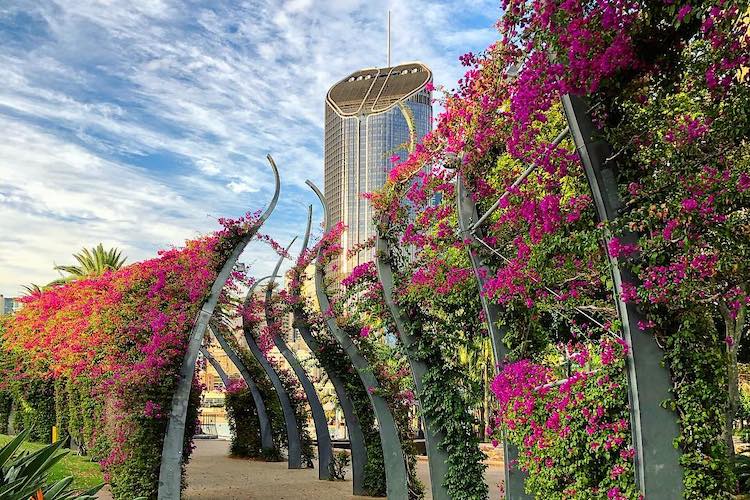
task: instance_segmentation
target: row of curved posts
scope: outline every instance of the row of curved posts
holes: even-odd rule
[[[181,480],[185,426],[189,400],[196,363],[202,340],[223,288],[242,252],[273,211],[278,201],[280,190],[280,180],[278,170],[272,157],[268,154],[267,158],[273,171],[275,183],[274,195],[268,207],[258,220],[257,225],[237,242],[221,268],[200,310],[189,336],[186,352],[180,371],[176,389],[172,399],[167,428],[163,444],[159,477],[158,498],[162,500],[179,499],[181,494]]]
[[[477,280],[482,308],[485,314],[488,329],[495,363],[495,374],[497,374],[500,366],[508,353],[503,341],[505,330],[498,321],[500,315],[499,306],[487,299],[483,292],[487,279],[490,275],[489,269],[477,252],[470,248],[469,255],[473,270]],[[519,500],[532,498],[525,493],[524,481],[526,476],[518,467],[514,466],[518,457],[518,447],[503,440],[505,498],[509,500]],[[456,197],[459,228],[462,236],[468,234],[473,244],[476,237],[482,238],[481,229],[476,230],[477,234],[470,232],[472,226],[478,219],[477,208],[467,187],[464,179],[459,176],[456,185]]]
[[[257,385],[251,376],[245,364],[239,355],[226,340],[221,329],[210,325],[211,332],[232,362],[237,368],[250,391],[255,405],[259,423],[261,442],[261,446],[264,451],[270,452],[275,449],[273,438],[272,426],[261,394]],[[221,367],[215,360],[211,361],[213,357],[207,357],[215,369],[218,364],[217,373]],[[205,351],[204,355],[211,356]],[[223,370],[219,373],[221,377]]]
[[[324,273],[322,257],[322,251],[319,251],[316,264],[315,275],[315,288],[320,310],[330,331],[347,354],[366,389],[378,423],[385,466],[387,499],[392,500],[405,500],[409,498],[407,469],[401,444],[393,415],[386,401],[380,396],[375,394],[379,386],[378,382],[372,369],[349,337],[338,325],[335,318],[331,316],[331,307],[324,283]],[[306,181],[318,197],[324,209],[325,232],[330,229],[328,222],[328,207],[322,193],[310,180]]]
[[[243,331],[246,342],[252,354],[261,365],[272,384],[279,400],[285,423],[287,438],[287,456],[289,469],[297,469],[304,468],[302,462],[300,431],[296,419],[295,413],[289,397],[277,373],[256,342],[251,328],[243,317]],[[256,281],[249,289],[244,304],[246,308],[252,299],[255,290],[259,283],[272,276],[267,276]]]
[[[200,351],[203,357],[210,363],[217,373],[222,381],[223,386],[224,385],[225,389],[229,387],[230,381],[229,377],[221,365],[209,351],[205,348],[201,347]]]
[[[325,413],[314,386],[294,354],[289,348],[278,329],[272,329],[274,343],[291,367],[302,386],[310,406],[316,431],[319,463],[318,472],[319,480],[332,480],[333,450]],[[271,303],[274,280],[278,275],[284,256],[282,255],[279,259],[274,269],[265,293],[265,307],[266,323],[270,326],[279,320],[274,317]],[[286,249],[287,253],[296,239],[296,236]],[[305,425],[301,421],[299,425]]]
[[[423,390],[423,379],[428,369],[426,363],[417,357],[417,339],[409,332],[404,315],[393,299],[394,278],[393,271],[390,261],[391,255],[388,244],[381,233],[381,228],[378,227],[376,245],[376,263],[378,276],[383,288],[384,299],[396,326],[400,340],[404,346],[409,361],[418,399]],[[447,490],[443,485],[443,481],[448,469],[448,454],[439,446],[445,437],[430,415],[422,415],[425,426],[424,433],[430,473],[431,490],[434,500],[450,500]]]
[[[361,496],[367,493],[364,487],[364,471],[367,460],[367,452],[364,435],[362,430],[352,402],[346,390],[344,383],[333,368],[323,364],[322,358],[318,357],[320,362],[335,390],[339,404],[343,412],[350,442],[350,446],[352,470],[352,483],[353,495]],[[319,344],[312,334],[310,328],[310,322],[305,312],[302,304],[296,303],[292,306],[294,318],[294,326],[299,332],[305,342],[314,354],[319,353],[321,349]],[[304,254],[307,249],[311,232],[312,214],[312,206],[308,206],[308,217],[306,230],[300,255]]]
[[[673,444],[679,435],[679,427],[675,413],[662,407],[662,402],[671,399],[672,384],[669,368],[663,365],[664,353],[650,333],[644,331],[638,325],[645,317],[636,304],[625,302],[622,298],[622,282],[638,285],[637,277],[628,269],[619,267],[617,258],[612,256],[605,244],[612,275],[615,300],[622,327],[623,338],[629,347],[626,362],[633,445],[635,452],[634,462],[636,484],[645,498],[683,498],[682,472],[679,462],[680,452]],[[588,104],[584,98],[565,94],[562,99],[564,112],[574,144],[583,165],[585,174],[591,189],[596,210],[599,221],[605,223],[617,218],[623,205],[618,193],[617,176],[617,167],[611,147],[602,137],[601,131],[596,128],[591,118]],[[626,244],[637,243],[637,234],[630,232],[620,238]]]

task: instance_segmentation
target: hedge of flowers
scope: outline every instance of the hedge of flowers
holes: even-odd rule
[[[622,385],[621,362],[590,370],[569,360],[571,341],[585,346],[592,361],[620,332],[604,248],[635,274],[639,281],[626,284],[623,299],[639,303],[649,317],[640,327],[650,329],[664,349],[675,386],[674,408],[681,425],[680,445],[687,498],[724,498],[733,489],[731,428],[736,400],[736,349],[746,327],[749,190],[748,133],[748,6],[746,2],[658,2],[582,1],[548,2],[503,0],[498,41],[482,53],[461,58],[468,70],[456,89],[446,93],[437,126],[404,162],[397,159],[384,189],[370,197],[378,212],[377,221],[392,229],[391,247],[413,245],[417,258],[399,268],[405,308],[410,288],[428,306],[448,300],[454,288],[469,290],[476,286],[462,253],[477,252],[490,267],[482,294],[501,308],[501,322],[509,352],[495,386],[500,403],[496,433],[520,446],[520,466],[535,473],[526,490],[544,498],[634,498],[630,442],[626,428],[627,402],[623,391],[614,391],[598,415],[595,395],[610,384]],[[587,97],[593,119],[611,145],[624,206],[617,222],[599,225],[580,161],[569,138],[555,139],[566,126],[559,100],[567,93]],[[503,195],[498,210],[486,221],[480,241],[458,232],[455,216],[455,183],[466,183],[481,214]],[[440,345],[456,341],[456,332],[473,330],[469,320],[432,331]],[[567,382],[556,385],[551,381],[569,376],[559,365],[579,366]],[[562,431],[549,418],[548,408],[557,406]],[[513,184],[530,165],[536,168],[524,181]],[[587,447],[595,451],[590,458],[578,455]],[[465,312],[475,307],[467,298]],[[566,448],[572,454],[560,461]]]
[[[161,251],[157,258],[130,265],[119,270],[53,287],[24,298],[24,307],[14,315],[3,319],[0,328],[3,388],[12,394],[22,415],[48,415],[38,428],[46,440],[52,422],[68,422],[61,431],[70,435],[100,462],[116,498],[156,497],[162,445],[173,394],[190,332],[197,314],[217,274],[237,241],[258,227],[258,214],[248,214],[237,220],[219,220],[224,228],[208,236],[187,242],[184,247]],[[195,431],[200,387],[194,382],[185,438],[185,463],[190,456],[192,436]],[[53,390],[39,398],[37,387],[59,390],[56,398]]]

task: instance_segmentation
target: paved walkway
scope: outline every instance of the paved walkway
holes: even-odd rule
[[[227,454],[229,443],[225,441],[213,440],[196,440],[197,446],[187,470],[187,488],[183,496],[184,500],[234,499],[241,500],[339,500],[362,499],[370,497],[356,497],[351,495],[351,472],[347,473],[348,480],[335,482],[317,480],[317,469],[288,470],[285,462],[270,463],[228,458]],[[488,469],[486,479],[490,485],[490,498],[500,498],[499,485],[503,468],[497,462],[493,462]],[[426,461],[420,460],[418,464],[418,472],[421,480],[428,486],[429,474]],[[427,498],[432,498],[428,491]]]
[[[367,499],[372,497],[360,497],[351,495],[351,469],[346,473],[347,481],[320,481],[317,477],[317,469],[288,470],[285,462],[271,463],[230,458],[228,454],[229,442],[217,440],[195,440],[196,448],[187,469],[187,488],[183,495],[183,500],[344,500]],[[499,485],[502,475],[502,463],[496,460],[491,462],[484,477],[490,486],[490,499],[501,498]],[[418,461],[418,474],[421,480],[428,488],[426,499],[432,498],[429,489],[429,472],[426,460],[423,458]],[[112,500],[106,487],[97,497],[101,500]]]

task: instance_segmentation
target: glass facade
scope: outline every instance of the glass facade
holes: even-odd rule
[[[341,242],[344,250],[337,274],[348,273],[355,266],[374,258],[374,250],[361,251],[347,258],[352,249],[362,244],[375,235],[372,206],[361,195],[380,189],[392,165],[390,158],[395,155],[405,159],[410,138],[410,131],[404,108],[408,108],[413,120],[418,141],[430,131],[432,123],[431,93],[424,88],[432,78],[430,70],[419,62],[388,68],[363,70],[356,72],[332,87],[326,100],[324,193],[330,208],[329,222],[332,226],[342,220],[347,227]]]

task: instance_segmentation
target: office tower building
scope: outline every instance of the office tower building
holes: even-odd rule
[[[384,184],[392,164],[391,157],[396,155],[405,160],[410,139],[410,128],[407,116],[411,117],[418,141],[430,131],[432,123],[431,92],[426,87],[432,80],[432,73],[423,63],[415,62],[384,68],[373,68],[356,71],[331,87],[327,94],[325,114],[324,193],[330,208],[329,222],[332,226],[341,221],[348,227],[341,240],[343,251],[337,275],[346,274],[357,265],[375,258],[372,250],[361,251],[348,258],[347,254],[375,235],[372,207],[361,195],[378,190]]]

